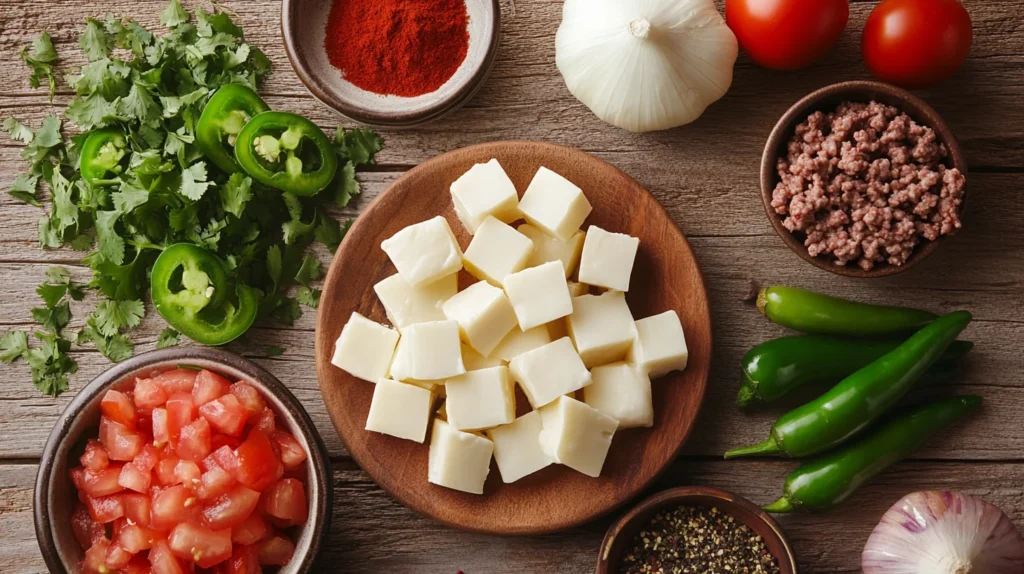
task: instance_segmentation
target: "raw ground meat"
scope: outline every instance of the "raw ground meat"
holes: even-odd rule
[[[783,224],[789,231],[805,235],[804,244],[811,255],[831,257],[838,266],[852,261],[867,271],[879,264],[902,265],[922,240],[931,241],[956,232],[961,226],[958,212],[962,201],[965,178],[959,171],[944,164],[948,152],[944,144],[938,143],[934,130],[916,123],[899,109],[872,101],[868,103],[843,102],[833,113],[815,112],[796,128],[794,136],[788,144],[787,156],[778,158],[777,170],[781,180],[774,190],[771,205],[784,218]]]

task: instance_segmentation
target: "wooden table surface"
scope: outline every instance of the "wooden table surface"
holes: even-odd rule
[[[697,428],[682,456],[652,490],[689,483],[730,489],[761,504],[776,499],[792,461],[721,461],[727,447],[761,441],[778,411],[744,416],[732,406],[739,383],[738,361],[749,346],[784,333],[743,302],[752,282],[790,284],[869,301],[920,306],[939,312],[968,308],[976,317],[964,335],[978,344],[962,377],[934,392],[971,392],[985,397],[982,414],[935,439],[911,461],[902,463],[862,490],[844,507],[825,515],[780,517],[806,573],[858,572],[863,542],[886,508],[904,494],[919,489],[956,489],[979,495],[1003,508],[1024,529],[1024,359],[1022,355],[1024,264],[1024,200],[1024,23],[1019,0],[965,0],[974,22],[975,42],[967,63],[949,83],[920,94],[946,118],[965,149],[970,166],[965,227],[924,264],[894,278],[879,280],[845,279],[811,267],[786,248],[766,221],[759,195],[757,173],[762,146],[776,119],[799,97],[830,82],[870,77],[859,59],[859,32],[874,2],[853,1],[849,26],[837,49],[810,69],[786,74],[761,70],[741,55],[730,92],[690,126],[653,134],[633,135],[603,124],[569,94],[554,64],[554,40],[562,5],[558,0],[503,0],[502,40],[496,66],[482,91],[461,111],[425,129],[383,133],[387,145],[373,170],[361,174],[365,195],[339,217],[351,216],[404,171],[439,153],[475,143],[506,139],[542,140],[581,148],[620,167],[657,195],[688,236],[700,262],[712,300],[715,351],[709,390]],[[313,359],[313,313],[309,312],[291,328],[263,324],[251,330],[248,343],[229,348],[256,359],[293,389],[316,422],[332,456],[336,505],[321,563],[325,571],[471,574],[592,572],[599,542],[611,517],[566,532],[525,538],[494,537],[456,532],[403,508],[373,484],[346,454],[325,413],[317,385]],[[40,395],[22,363],[0,369],[0,563],[1,572],[44,572],[32,525],[32,494],[38,459],[52,424],[76,391],[110,364],[96,351],[84,349],[73,352],[81,367],[68,393],[56,400]],[[52,106],[42,90],[32,90],[16,52],[42,30],[50,30],[65,65],[81,65],[76,39],[85,17],[113,13],[154,27],[165,0],[0,0],[0,116],[15,115],[35,127],[45,114],[60,113],[70,94],[64,86]],[[32,328],[30,308],[38,304],[34,290],[50,265],[65,265],[83,283],[89,274],[70,250],[42,251],[37,245],[37,220],[43,212],[0,192],[0,274],[6,290],[0,301],[0,330]],[[288,65],[279,36],[280,1],[242,0],[220,3],[235,12],[249,39],[272,59],[275,71],[262,92],[271,107],[303,113],[329,129],[341,119],[309,96]],[[19,146],[0,136],[0,189],[7,189],[22,168]],[[154,312],[134,334],[138,352],[151,349],[163,325]],[[77,331],[93,302],[77,305],[70,332]],[[286,348],[284,355],[264,359],[264,349],[272,344]]]

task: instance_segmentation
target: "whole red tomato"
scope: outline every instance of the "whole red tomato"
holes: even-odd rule
[[[831,48],[841,35],[847,23],[849,12],[849,0],[726,0],[725,10],[727,24],[735,34],[740,45],[750,58],[765,68],[780,70],[791,70],[803,67],[815,61]]]
[[[958,0],[883,0],[871,13],[865,26],[862,38],[862,52],[866,65],[877,79],[909,88],[925,88],[933,86],[948,78],[966,60],[972,41],[972,25],[970,15]]]

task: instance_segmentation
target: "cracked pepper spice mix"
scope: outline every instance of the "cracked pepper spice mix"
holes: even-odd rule
[[[721,512],[717,508],[684,505],[660,511],[632,540],[623,558],[620,570],[621,574],[779,574],[780,570],[776,559],[769,551],[761,537],[731,515]]]

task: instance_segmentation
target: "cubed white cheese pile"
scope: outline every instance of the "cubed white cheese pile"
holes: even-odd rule
[[[592,209],[582,190],[559,174],[541,166],[520,201],[514,185],[496,159],[470,169],[450,186],[455,212],[473,239],[464,253],[443,216],[407,227],[381,244],[398,272],[374,286],[394,330],[353,313],[337,341],[332,364],[359,378],[376,384],[365,429],[423,443],[431,425],[428,482],[468,493],[482,494],[493,456],[503,481],[508,484],[556,463],[593,477],[599,476],[617,430],[654,425],[651,379],[687,367],[687,349],[681,322],[675,310],[635,321],[625,300],[640,240],[591,225],[585,232],[580,229]],[[532,411],[516,418],[516,384],[527,398]],[[457,274],[463,268],[479,281],[459,292]]]

